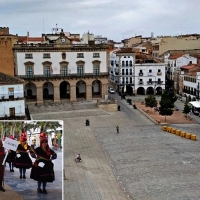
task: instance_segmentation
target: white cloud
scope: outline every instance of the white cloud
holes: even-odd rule
[[[173,35],[181,32],[184,33],[197,33],[199,30],[199,22],[200,14],[199,10],[200,4],[200,0],[183,0],[179,1],[169,0],[122,0],[124,1],[104,0],[97,1],[91,0],[61,0],[57,1],[53,0],[38,0],[34,1],[30,0],[0,0],[0,18],[4,19],[0,26],[9,27],[10,29],[10,33],[13,34],[25,35],[28,30],[31,36],[40,36],[44,32],[51,32],[51,29],[57,24],[61,28],[72,33],[79,33],[81,35],[88,30],[96,35],[102,35],[114,40],[119,41],[125,37],[131,37],[137,35],[150,36],[151,32],[154,32],[154,35]]]

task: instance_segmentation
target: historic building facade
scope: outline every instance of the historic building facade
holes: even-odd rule
[[[10,76],[0,72],[0,117],[1,121],[3,119],[8,119],[12,120],[17,119],[25,119],[25,109],[24,90],[23,85],[24,81],[23,80],[16,77]]]
[[[9,33],[9,28],[7,27],[0,27],[0,72],[13,76],[14,76],[14,61],[13,52],[12,50],[14,43],[15,45],[18,39],[18,37],[17,35],[13,35]]]
[[[77,101],[79,98],[88,100],[104,98],[108,90],[108,77],[109,75],[108,70],[109,54],[107,50],[108,46],[104,44],[97,45],[92,41],[87,44],[72,44],[72,40],[67,37],[62,32],[59,34],[55,34],[43,35],[44,42],[36,44],[16,44],[13,49],[16,63],[15,64],[16,68],[15,75],[25,80],[24,89],[25,97],[37,102],[37,104],[50,99],[56,102],[58,102],[63,99],[67,99],[70,101]]]

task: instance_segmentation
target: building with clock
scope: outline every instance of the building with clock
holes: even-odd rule
[[[108,80],[109,74],[108,70],[109,66],[109,60],[108,45],[104,44],[94,44],[94,41],[91,41],[87,44],[73,44],[73,37],[67,37],[61,29],[61,33],[43,34],[41,42],[35,43],[18,42],[13,48],[15,60],[15,75],[25,80],[24,87],[24,92],[26,98],[39,103],[43,102],[45,100],[52,100],[57,102],[63,99],[67,99],[70,101],[76,101],[80,99],[88,100],[105,98],[108,90]]]

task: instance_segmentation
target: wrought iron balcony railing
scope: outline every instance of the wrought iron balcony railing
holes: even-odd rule
[[[17,77],[24,79],[44,79],[59,78],[73,78],[84,77],[105,76],[109,76],[109,72],[103,72],[99,73],[85,73],[77,74],[79,73],[67,74],[51,74],[48,76],[43,75],[45,74],[39,75],[28,76],[26,75],[17,75]]]

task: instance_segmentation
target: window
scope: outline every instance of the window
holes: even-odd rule
[[[128,69],[126,69],[126,75],[128,75]]]
[[[128,84],[128,77],[126,77],[126,84]]]
[[[50,58],[50,53],[44,53],[43,56],[43,58]]]
[[[162,79],[158,78],[158,82],[161,82],[161,80]]]
[[[152,71],[153,70],[149,69],[149,73],[152,73]]]
[[[62,76],[67,76],[67,66],[62,66]]]
[[[126,56],[123,57],[126,58]]]
[[[126,66],[128,66],[128,61],[126,61]]]
[[[122,69],[122,75],[124,75],[124,69]]]
[[[161,72],[161,69],[158,69],[158,72]]]
[[[78,53],[77,56],[77,58],[84,58],[84,54],[82,53]]]
[[[152,83],[152,79],[149,79],[149,83]]]
[[[27,77],[28,78],[32,78],[33,77],[33,73],[32,66],[27,66],[26,70],[28,71],[26,71]]]
[[[122,79],[122,84],[124,84],[124,76]]]
[[[15,108],[13,107],[14,108],[9,108],[10,117],[14,117],[15,115]]]
[[[50,66],[45,66],[44,69],[44,76],[46,77],[50,77]]]
[[[78,75],[82,76],[83,74],[83,65],[78,65],[77,67],[77,71]]]
[[[95,58],[100,57],[99,53],[93,53],[93,57]]]
[[[113,60],[111,60],[111,66],[113,66],[114,62],[113,64]]]
[[[33,58],[32,54],[25,54],[25,58],[28,59]]]
[[[130,66],[132,66],[132,61],[130,61]]]
[[[130,76],[130,85],[132,82],[132,78]]]
[[[123,60],[122,63],[122,67],[126,66],[125,65]]]
[[[99,66],[98,65],[94,65],[93,70],[94,75],[99,75]]]
[[[9,98],[14,98],[14,88],[8,88],[8,92]]]
[[[142,70],[140,70],[140,73],[142,73]]]
[[[132,69],[130,69],[130,75],[132,75]]]

